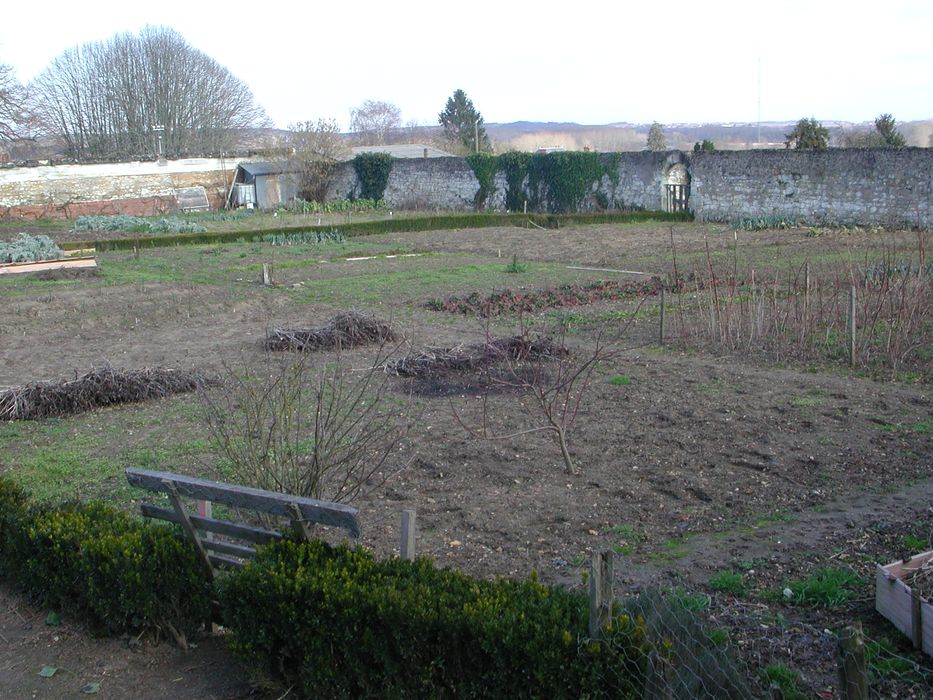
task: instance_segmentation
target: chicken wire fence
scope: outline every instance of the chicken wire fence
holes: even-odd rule
[[[633,622],[642,634],[641,659],[620,668],[619,673],[631,672],[633,666],[640,668],[637,696],[647,700],[671,700],[761,698],[796,700],[817,697],[856,700],[933,697],[933,659],[919,650],[913,652],[892,626],[890,637],[882,632],[869,637],[858,622],[838,630],[825,629],[799,621],[786,621],[765,605],[736,601],[715,601],[707,594],[681,590],[650,589],[619,600],[598,599],[598,555],[585,573],[590,583],[591,635],[598,640],[601,632],[592,630],[594,623],[602,626]],[[625,679],[607,679],[607,687],[624,687]],[[599,616],[599,606],[612,612]]]

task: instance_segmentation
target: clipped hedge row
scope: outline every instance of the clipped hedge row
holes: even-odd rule
[[[693,216],[686,212],[628,211],[630,212],[586,213],[559,215],[495,213],[456,214],[407,218],[397,217],[374,221],[358,222],[336,226],[332,225],[268,228],[259,230],[146,236],[90,241],[70,241],[62,244],[63,249],[72,250],[94,247],[98,252],[132,250],[137,243],[141,248],[171,247],[182,245],[215,244],[260,240],[271,235],[286,234],[308,234],[337,231],[345,237],[376,234],[524,225],[530,221],[538,226],[554,229],[570,225],[585,225],[663,221],[691,221]]]
[[[30,504],[24,492],[8,480],[0,479],[0,577],[33,597],[37,603],[81,619],[98,630],[112,634],[137,630],[162,630],[181,643],[210,618],[213,594],[210,576],[190,542],[186,540],[178,527],[146,523],[101,504],[51,506]]]
[[[285,541],[263,548],[255,560],[238,573],[218,580],[219,595],[233,650],[254,672],[293,688],[298,697],[471,697],[640,698],[647,648],[644,622],[619,613],[601,641],[587,639],[588,601],[584,595],[544,586],[532,581],[483,581],[451,570],[437,569],[430,561],[377,560],[361,549]]]

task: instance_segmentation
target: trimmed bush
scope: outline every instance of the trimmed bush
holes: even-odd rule
[[[39,505],[28,506],[22,491],[0,478],[0,577],[16,585],[41,604],[78,617],[101,631],[119,633],[134,630],[162,630],[168,632],[181,644],[211,616],[212,595],[211,578],[193,546],[177,527],[147,523],[101,504],[70,504],[54,507]]]
[[[28,499],[24,491],[12,481],[0,478],[0,579],[8,578],[17,571],[17,566],[11,554],[17,536],[21,530],[28,504]]]
[[[534,581],[481,581],[455,571],[438,569],[429,561],[377,560],[361,549],[286,541],[263,547],[256,559],[241,570],[219,580],[219,593],[234,652],[258,674],[293,688],[299,697],[573,697],[640,698],[646,648],[643,622],[619,613],[601,641],[587,639],[588,601],[584,595],[540,585]]]
[[[169,234],[157,236],[104,239],[92,241],[69,241],[62,244],[65,250],[94,247],[98,252],[132,250],[137,245],[142,248],[171,247],[180,245],[217,244],[251,241],[260,242],[267,236],[281,234],[312,235],[318,232],[337,232],[348,238],[361,235],[507,226],[527,226],[529,221],[546,228],[558,228],[562,226],[667,221],[691,221],[693,216],[687,212],[626,211],[603,213],[582,213],[563,215],[490,213],[447,214],[406,218],[400,217],[346,224],[303,227],[284,227],[250,231],[233,231],[198,234]]]

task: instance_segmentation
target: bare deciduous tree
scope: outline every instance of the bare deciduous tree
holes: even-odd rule
[[[350,130],[360,145],[379,145],[387,143],[391,133],[400,129],[402,124],[401,117],[401,110],[393,102],[366,100],[358,108],[351,110]]]
[[[349,149],[336,120],[320,118],[292,124],[288,127],[289,133],[286,139],[287,158],[295,161],[299,166],[301,178],[301,195],[304,199],[316,201],[325,201],[330,178],[337,163],[348,155]]]
[[[29,119],[27,112],[26,97],[25,89],[16,78],[12,66],[5,64],[0,64],[0,140],[14,140],[23,136],[23,129]]]
[[[39,117],[47,131],[62,138],[73,158],[109,158],[151,156],[159,151],[168,156],[218,153],[228,148],[237,129],[262,126],[268,121],[262,108],[258,106],[248,86],[207,55],[188,44],[178,32],[165,27],[146,27],[137,35],[123,32],[104,42],[95,42],[65,50],[31,83]]]

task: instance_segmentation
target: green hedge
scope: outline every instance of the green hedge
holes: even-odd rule
[[[559,228],[564,226],[659,221],[691,221],[693,216],[685,212],[626,211],[603,213],[583,213],[560,215],[508,213],[476,213],[413,217],[396,217],[380,220],[337,225],[268,228],[250,231],[237,231],[213,233],[146,236],[90,241],[71,241],[61,244],[64,250],[75,250],[93,247],[100,252],[130,250],[137,244],[142,248],[171,247],[182,245],[217,244],[261,240],[269,235],[327,232],[338,232],[346,237],[376,234],[506,226],[521,226],[530,221],[545,228]]]
[[[179,639],[194,632],[210,618],[212,602],[211,578],[191,543],[186,540],[178,527],[147,523],[101,504],[31,505],[23,492],[9,481],[0,479],[0,577],[23,590],[40,604],[77,617],[103,632],[118,633],[139,630],[164,630]]]
[[[293,688],[298,697],[471,697],[640,698],[646,652],[644,622],[619,613],[603,641],[587,640],[588,601],[584,595],[525,581],[482,581],[451,570],[437,569],[430,561],[377,560],[361,549],[285,541],[263,548],[253,563],[218,582],[220,599],[233,650],[256,673]]]

